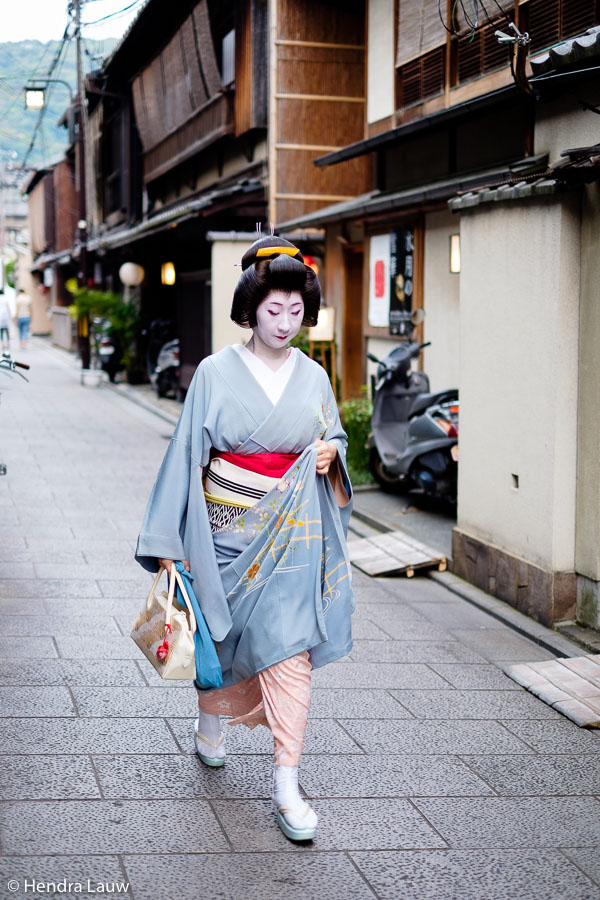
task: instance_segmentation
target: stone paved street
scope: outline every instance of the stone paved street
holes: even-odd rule
[[[171,425],[107,388],[82,387],[71,362],[38,341],[27,355],[32,365],[30,385],[1,381],[0,460],[8,463],[8,475],[0,479],[0,609],[2,613],[0,688],[2,773],[0,897],[97,896],[94,883],[129,882],[128,896],[140,900],[275,900],[375,898],[386,900],[594,900],[600,896],[600,734],[583,731],[510,681],[501,671],[502,662],[550,659],[551,654],[428,578],[372,580],[356,572],[355,645],[350,657],[315,673],[312,712],[300,784],[320,815],[319,836],[312,846],[294,846],[278,831],[270,806],[270,734],[265,730],[229,729],[227,765],[210,772],[194,755],[192,728],[196,696],[189,685],[163,683],[130,640],[129,631],[149,587],[149,576],[132,560],[135,540],[148,494],[171,432]],[[25,880],[82,883],[82,893],[25,891]]]

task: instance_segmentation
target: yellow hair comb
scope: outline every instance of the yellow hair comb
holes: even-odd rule
[[[280,246],[282,247],[264,247],[257,250],[256,257],[265,257],[282,254],[288,255],[294,257],[300,253],[299,249],[294,247]]]

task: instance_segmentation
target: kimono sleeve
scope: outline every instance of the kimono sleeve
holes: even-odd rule
[[[335,463],[335,471],[330,471],[330,478],[339,506],[345,510],[343,518],[347,523],[350,517],[352,506],[352,490],[346,462],[346,453],[348,442],[347,435],[342,426],[337,405],[329,379],[325,378],[327,382],[326,404],[327,416],[326,414],[327,429],[322,439],[335,445],[338,451]]]
[[[203,368],[199,366],[192,380],[176,427],[167,449],[150,495],[137,543],[135,558],[144,569],[153,572],[158,571],[158,558],[181,560],[186,558],[183,542],[190,487],[190,475],[192,467],[205,464],[209,453],[204,427],[204,410],[206,402]]]

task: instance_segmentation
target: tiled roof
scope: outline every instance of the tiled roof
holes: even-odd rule
[[[584,67],[591,60],[597,60],[600,56],[600,26],[594,26],[582,34],[558,44],[547,51],[531,59],[530,62],[534,77],[551,71],[564,69],[578,63]]]

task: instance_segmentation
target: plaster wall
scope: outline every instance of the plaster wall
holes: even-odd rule
[[[234,290],[241,273],[239,264],[244,253],[253,242],[229,241],[213,241],[211,252],[211,347],[213,354],[226,346],[235,343],[246,343],[252,332],[236,325],[229,317]]]
[[[394,15],[394,0],[369,0],[368,7],[367,68],[367,123],[373,123],[394,113],[394,76],[395,72],[394,47],[395,26]]]
[[[600,187],[597,183],[587,187],[584,193],[582,207],[581,252],[580,358],[579,380],[578,467],[576,549],[576,571],[590,580],[600,581],[600,452],[600,369],[598,362],[598,349],[600,345],[600,305],[598,301],[598,286],[600,282]],[[584,610],[579,610],[580,618],[585,622],[589,618]],[[597,626],[597,619],[587,623]]]
[[[576,501],[579,286],[579,212],[573,197],[561,202],[554,197],[546,202],[485,205],[461,215],[462,269],[460,279],[461,334],[459,387],[461,395],[458,527],[467,534],[553,572],[573,572],[575,567],[575,509]]]
[[[460,231],[460,217],[447,211],[427,214],[425,221],[424,287],[424,307],[426,315],[424,322],[424,341],[431,341],[431,346],[423,351],[424,369],[430,379],[431,390],[436,391],[457,386],[459,382],[460,290],[460,274],[451,273],[449,267],[449,247],[450,235]]]
[[[537,105],[534,145],[534,154],[549,153],[550,163],[558,162],[562,151],[573,148],[592,145],[598,143],[598,118],[592,111],[582,110],[579,105],[574,105],[573,98],[563,97],[551,103]],[[595,105],[600,102],[600,89],[586,86],[578,90],[577,96]]]

